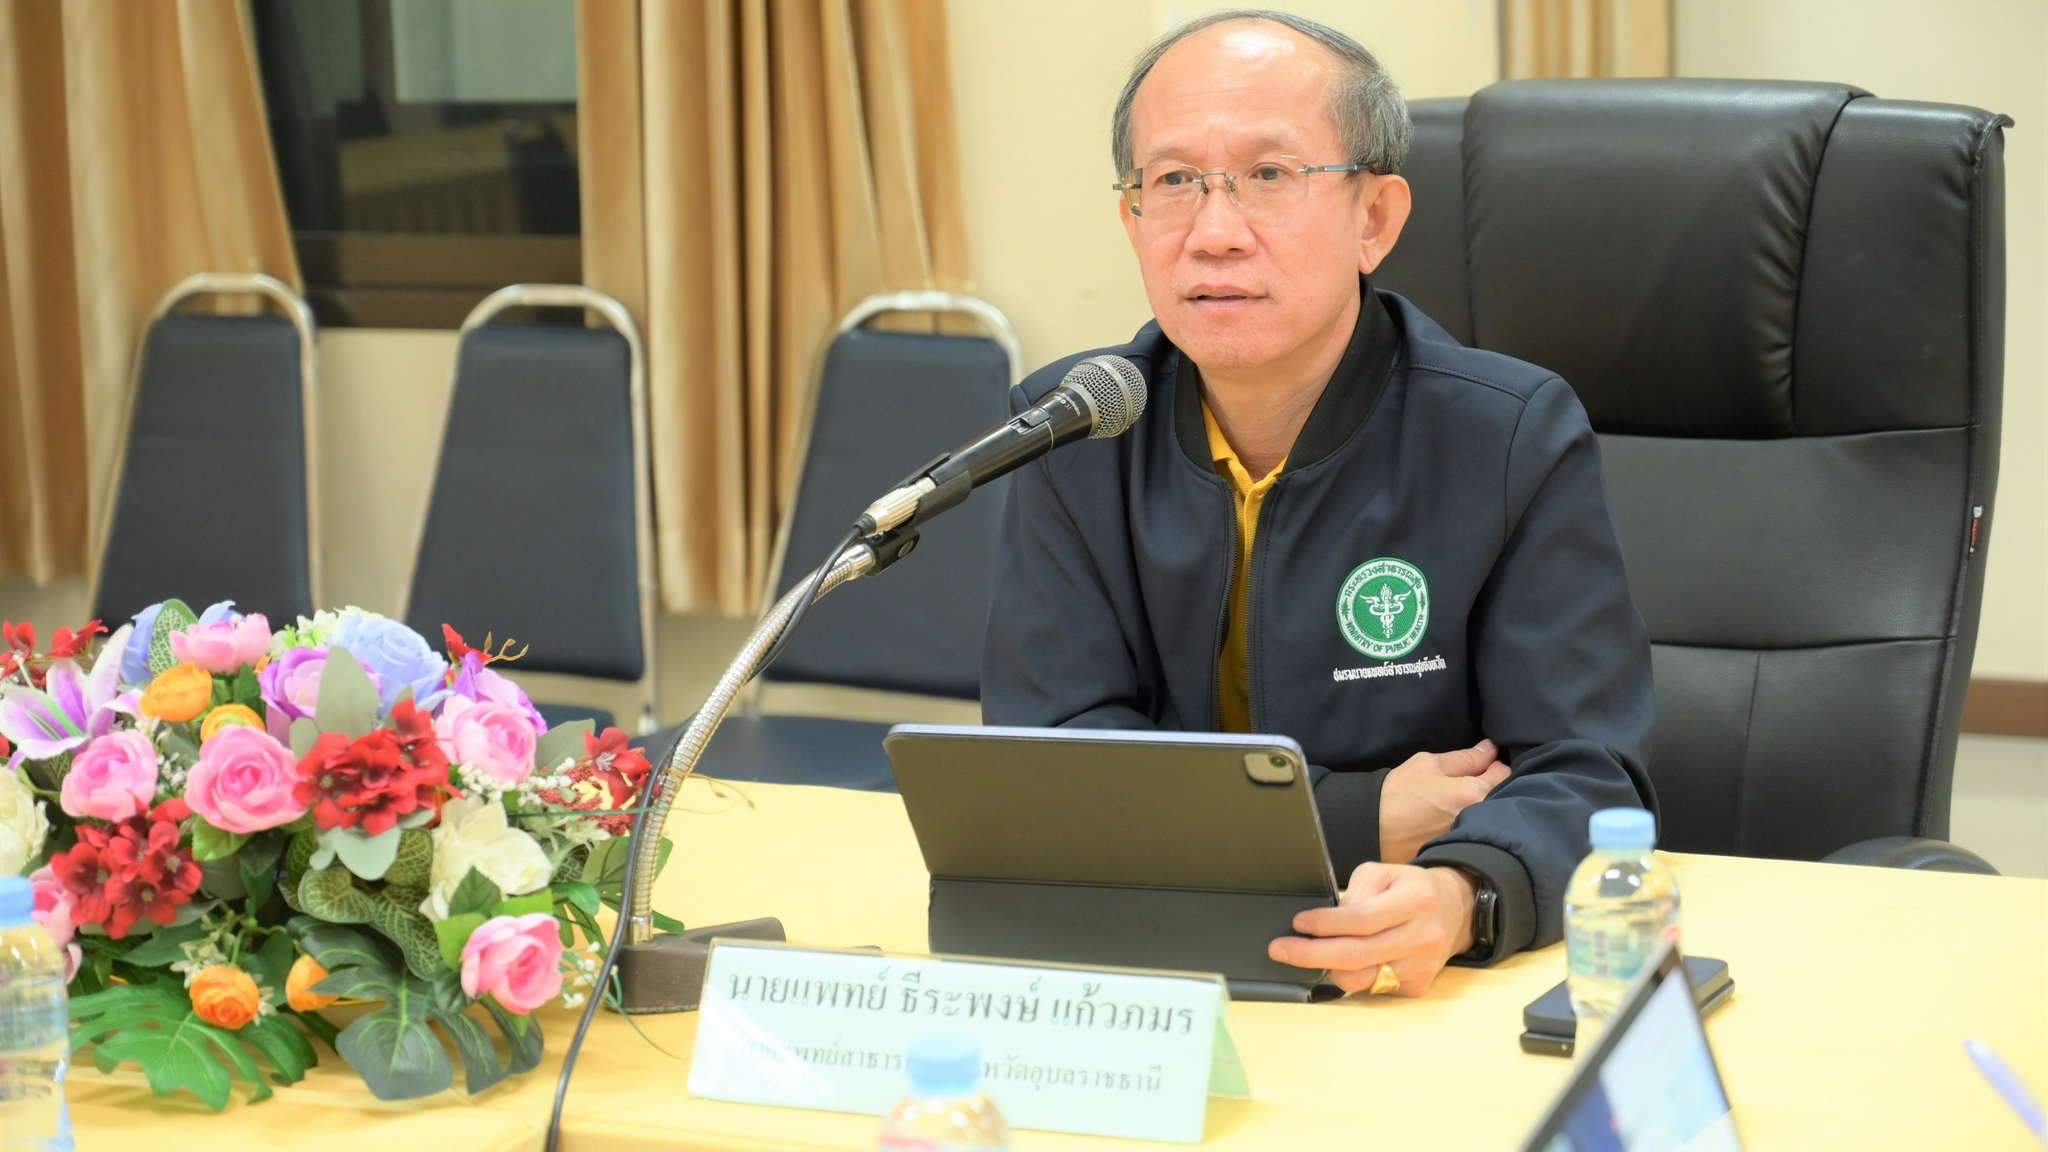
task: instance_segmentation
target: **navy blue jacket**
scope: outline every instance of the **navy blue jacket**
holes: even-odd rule
[[[1570,388],[1550,371],[1460,344],[1400,296],[1365,287],[1358,329],[1259,512],[1246,606],[1251,729],[1294,738],[1321,769],[1315,793],[1337,875],[1378,857],[1379,791],[1387,771],[1416,752],[1457,750],[1491,737],[1512,769],[1511,777],[1417,855],[1416,864],[1466,866],[1500,894],[1495,959],[1560,937],[1564,885],[1586,849],[1587,816],[1603,806],[1654,804],[1645,770],[1652,720],[1650,644],[1630,596],[1593,430]],[[1151,322],[1128,345],[1069,356],[1034,373],[1012,395],[1018,409],[1048,393],[1079,358],[1105,352],[1130,358],[1150,383],[1148,410],[1125,436],[1063,447],[1013,474],[981,681],[987,724],[1216,731],[1219,721],[1217,673],[1236,546],[1235,497],[1212,463],[1200,409],[1198,371]]]

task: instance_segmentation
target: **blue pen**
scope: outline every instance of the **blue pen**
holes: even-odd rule
[[[2048,1118],[2044,1118],[2043,1109],[2009,1067],[1987,1046],[1974,1039],[1966,1039],[1965,1049],[1980,1071],[2017,1114],[2023,1123],[2044,1146],[2048,1146]]]

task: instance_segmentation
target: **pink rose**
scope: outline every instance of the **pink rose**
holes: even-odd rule
[[[149,740],[136,731],[122,730],[104,735],[86,745],[75,757],[60,787],[60,805],[72,818],[94,818],[116,823],[149,810],[158,788],[158,761],[156,751]]]
[[[293,798],[298,776],[295,759],[284,745],[262,730],[246,726],[226,726],[202,745],[198,760],[188,775],[184,798],[191,808],[216,828],[244,835],[288,824],[304,815],[308,807]]]
[[[534,771],[537,736],[524,710],[516,705],[494,701],[450,697],[436,723],[436,734],[443,752],[452,763],[466,766],[510,788],[525,780]]]
[[[488,994],[510,1013],[524,1015],[560,994],[563,982],[560,964],[563,953],[556,919],[547,913],[532,913],[516,917],[497,916],[475,929],[464,946],[461,959],[461,985],[466,995],[476,999]]]
[[[57,945],[66,951],[66,982],[74,977],[82,961],[82,948],[73,942],[76,933],[71,896],[47,864],[30,874],[34,903],[30,917],[47,931]]]
[[[172,653],[179,661],[193,663],[213,674],[233,674],[245,666],[254,666],[268,653],[271,637],[265,615],[253,613],[248,616],[206,624],[196,624],[183,631],[171,633],[169,642]]]

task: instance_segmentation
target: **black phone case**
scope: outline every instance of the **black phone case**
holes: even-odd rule
[[[1574,1050],[1576,1019],[1570,1004],[1567,984],[1561,981],[1524,1008],[1523,1018],[1525,1029],[1521,1036],[1522,1050],[1541,1055],[1570,1056]],[[1706,957],[1686,956],[1683,961],[1703,1018],[1732,995],[1733,985],[1726,961]]]

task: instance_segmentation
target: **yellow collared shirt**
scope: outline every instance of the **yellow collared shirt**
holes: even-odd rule
[[[1234,572],[1230,589],[1226,633],[1218,664],[1220,727],[1227,732],[1250,732],[1251,720],[1248,689],[1247,598],[1253,545],[1259,513],[1265,498],[1286,465],[1285,458],[1264,477],[1254,481],[1224,436],[1205,399],[1202,408],[1209,447],[1218,472],[1227,477],[1234,495],[1238,528]]]

